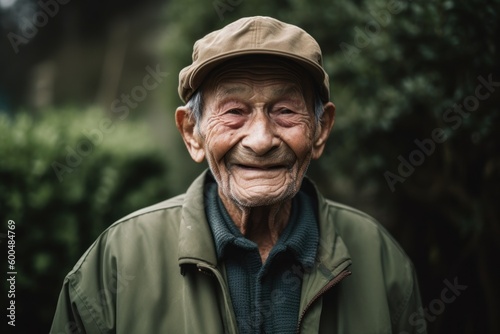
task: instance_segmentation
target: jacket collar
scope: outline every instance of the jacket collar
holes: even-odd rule
[[[318,268],[330,279],[336,276],[351,264],[351,258],[347,247],[336,229],[336,224],[337,218],[333,210],[331,210],[331,202],[323,197],[312,180],[305,176],[302,185],[302,189],[314,196],[316,196],[318,205],[319,231],[319,241],[317,261]]]
[[[217,263],[217,256],[211,230],[206,217],[204,206],[204,185],[209,173],[207,169],[191,184],[186,193],[182,210],[182,215],[179,234],[179,264],[194,264],[202,262],[211,266],[216,267]],[[337,275],[351,263],[349,253],[344,243],[336,231],[335,226],[335,217],[330,217],[331,213],[328,208],[329,204],[327,202],[319,192],[313,182],[305,176],[302,186],[302,189],[317,198],[318,206],[319,230],[319,244],[316,268],[321,272],[325,279],[329,280]]]
[[[180,226],[179,237],[179,264],[190,263],[196,263],[201,261],[215,267],[217,263],[217,258],[212,233],[205,214],[204,205],[204,186],[208,171],[207,169],[194,181],[188,189],[185,195]]]

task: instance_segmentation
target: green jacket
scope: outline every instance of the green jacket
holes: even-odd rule
[[[222,263],[217,262],[211,231],[205,217],[203,193],[205,172],[190,186],[187,193],[133,213],[110,226],[85,253],[65,279],[50,334],[75,333],[124,333],[130,334],[159,333],[238,333]],[[302,186],[318,194],[320,243],[315,267],[303,276],[298,333],[352,333],[356,334],[381,333],[426,333],[417,282],[413,266],[401,248],[381,226],[369,216],[352,208],[326,200],[317,191],[309,180],[305,179]]]

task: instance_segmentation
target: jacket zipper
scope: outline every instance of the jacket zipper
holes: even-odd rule
[[[226,316],[227,316],[230,328],[230,333],[237,333],[237,328],[236,321],[230,313],[230,301],[229,303],[230,298],[228,294],[226,285],[224,284],[224,280],[220,272],[216,268],[206,264],[198,263],[197,265],[198,271],[217,280],[219,284],[219,286],[222,291],[223,298],[226,311]]]
[[[351,274],[351,272],[347,270],[345,270],[340,273],[331,281],[320,290],[311,300],[306,306],[300,316],[299,319],[296,332],[298,334],[300,333],[300,328],[304,317],[307,312],[312,305],[313,304],[324,294],[329,290],[339,283],[340,281]]]

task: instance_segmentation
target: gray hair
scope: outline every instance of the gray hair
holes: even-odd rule
[[[191,116],[195,118],[198,127],[200,123],[204,106],[204,103],[201,90],[197,89],[193,94],[185,106],[191,110]],[[320,96],[319,92],[315,90],[314,109],[315,119],[317,123],[319,123],[323,114],[324,109],[323,108],[323,103]]]

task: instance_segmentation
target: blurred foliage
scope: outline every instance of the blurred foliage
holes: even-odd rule
[[[0,206],[0,221],[5,222],[12,218],[16,223],[16,269],[18,273],[16,285],[17,329],[24,333],[44,333],[48,332],[63,278],[100,233],[115,220],[135,210],[170,196],[165,180],[167,170],[165,162],[148,133],[148,126],[143,122],[108,118],[101,110],[91,109],[85,111],[71,110],[48,110],[43,113],[43,117],[20,113],[12,119],[0,113]],[[56,172],[53,166],[55,162],[72,169],[66,173]],[[111,127],[100,127],[100,120],[107,120]],[[71,155],[68,163],[68,151],[78,155],[81,159]],[[4,241],[2,243],[3,254],[7,254]],[[91,131],[95,135],[85,136],[85,131]]]
[[[500,237],[500,217],[498,205],[500,178],[500,65],[498,61],[500,1],[473,0],[469,1],[329,1],[279,0],[232,1],[226,0],[203,2],[189,0],[171,2],[167,9],[169,32],[165,52],[172,73],[189,64],[193,43],[207,33],[244,16],[259,15],[270,16],[300,26],[316,38],[323,49],[325,67],[331,78],[332,99],[337,107],[336,124],[323,158],[310,165],[309,174],[328,197],[354,206],[370,213],[387,226],[413,260],[419,274],[424,306],[440,296],[444,280],[457,278],[459,283],[468,285],[468,290],[437,316],[429,316],[429,333],[499,333],[500,293],[497,283],[500,279],[497,272]],[[417,165],[409,175],[402,176],[398,170],[400,163],[399,156],[408,162],[412,156]],[[477,85],[485,85],[480,77],[495,84],[480,89],[481,94],[489,93],[486,98],[474,100]],[[434,142],[434,150],[427,155],[414,141]],[[442,129],[445,140],[436,143],[432,134],[435,129]],[[386,171],[401,177],[390,185],[386,178]],[[462,114],[452,110],[456,105],[469,104]],[[169,97],[173,106],[179,101],[173,89]],[[423,161],[418,161],[417,151],[422,153]]]

